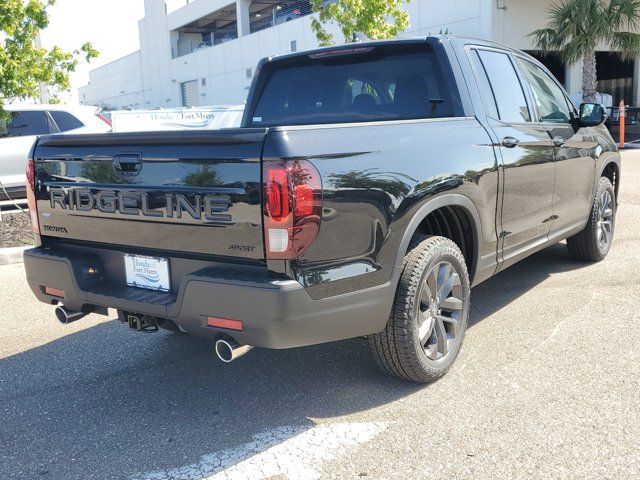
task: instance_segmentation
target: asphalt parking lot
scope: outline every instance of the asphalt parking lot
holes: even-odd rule
[[[56,323],[52,307],[36,302],[26,285],[22,264],[1,266],[0,363],[0,479],[227,479],[470,478],[580,478],[640,479],[640,183],[640,152],[624,152],[621,195],[614,243],[608,259],[596,265],[573,261],[562,244],[540,252],[473,290],[471,324],[459,359],[446,377],[431,386],[415,386],[379,373],[362,339],[286,351],[255,350],[230,366],[215,360],[211,343],[165,332],[153,334],[134,333],[115,320],[92,316],[65,327]]]

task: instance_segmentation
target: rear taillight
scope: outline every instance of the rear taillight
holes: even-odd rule
[[[97,117],[104,122],[110,127],[112,127],[112,123],[110,119],[103,115],[99,113],[95,115]]]
[[[263,213],[266,248],[266,258],[271,259],[293,259],[299,257],[314,241],[319,231],[322,208],[322,186],[320,174],[309,161],[279,161],[265,162],[263,169]]]
[[[36,181],[35,165],[34,161],[31,157],[27,162],[26,177],[26,189],[28,205],[28,209],[29,209],[32,227],[32,231],[37,234],[40,234],[39,222],[38,217],[36,199],[35,195]]]

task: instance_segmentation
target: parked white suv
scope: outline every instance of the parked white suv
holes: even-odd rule
[[[111,131],[110,121],[101,115],[99,107],[76,105],[67,105],[41,104],[39,105],[9,105],[4,107],[11,115],[9,122],[0,121],[0,200],[7,200],[5,190],[13,199],[26,197],[25,188],[26,181],[25,173],[28,154],[37,136],[45,134],[66,133],[97,133]]]

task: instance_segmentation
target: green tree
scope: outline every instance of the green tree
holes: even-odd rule
[[[6,118],[7,113],[3,109],[4,101],[21,98],[38,97],[40,85],[51,87],[54,99],[58,92],[70,89],[69,74],[74,71],[81,55],[87,62],[99,55],[89,42],[72,52],[66,52],[58,47],[47,49],[38,46],[38,32],[48,26],[47,8],[55,3],[55,0],[0,0],[0,118]]]
[[[106,184],[115,184],[122,178],[121,175],[117,174],[111,162],[83,162],[80,175],[82,178],[92,182]],[[56,163],[52,164],[56,166]],[[60,176],[60,173],[56,174]]]
[[[187,174],[184,179],[184,184],[189,186],[208,187],[217,186],[221,184],[222,182],[219,175],[217,171],[211,169],[210,165],[202,165],[200,171]]]
[[[640,52],[640,35],[634,32],[639,26],[640,14],[640,0],[564,0],[550,7],[548,22],[545,28],[538,29],[530,34],[534,39],[536,48],[548,53],[553,52],[559,53],[568,63],[574,63],[583,58],[582,81],[582,93],[584,102],[594,102],[597,82],[596,47],[600,44],[608,45],[619,54],[622,59],[630,59]]]
[[[378,40],[396,36],[409,26],[409,14],[401,8],[404,4],[404,0],[336,0],[330,3],[323,0],[311,0],[313,11],[317,13],[317,18],[312,18],[312,27],[321,46],[335,45],[335,40],[332,35],[325,30],[324,25],[333,22],[338,25],[344,36],[345,43],[357,41],[357,34],[361,33],[371,40]]]

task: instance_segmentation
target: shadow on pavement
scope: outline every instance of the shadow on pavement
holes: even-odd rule
[[[469,325],[470,329],[476,324],[517,299],[523,294],[545,280],[551,275],[578,269],[590,265],[589,263],[576,260],[570,256],[565,243],[559,243],[547,248],[516,264],[483,283],[472,289],[472,298]]]
[[[168,333],[135,334],[116,321],[110,321],[69,335],[37,348],[0,360],[0,478],[39,478],[92,479],[125,478],[135,473],[175,467],[197,461],[202,455],[248,442],[252,435],[280,426],[311,424],[309,418],[336,417],[377,407],[424,388],[385,376],[377,370],[365,340],[358,339],[284,351],[255,350],[237,362],[227,365],[215,360],[211,342]],[[474,289],[471,325],[476,324],[554,273],[579,268],[582,264],[572,261],[563,246],[554,246],[534,256]]]

